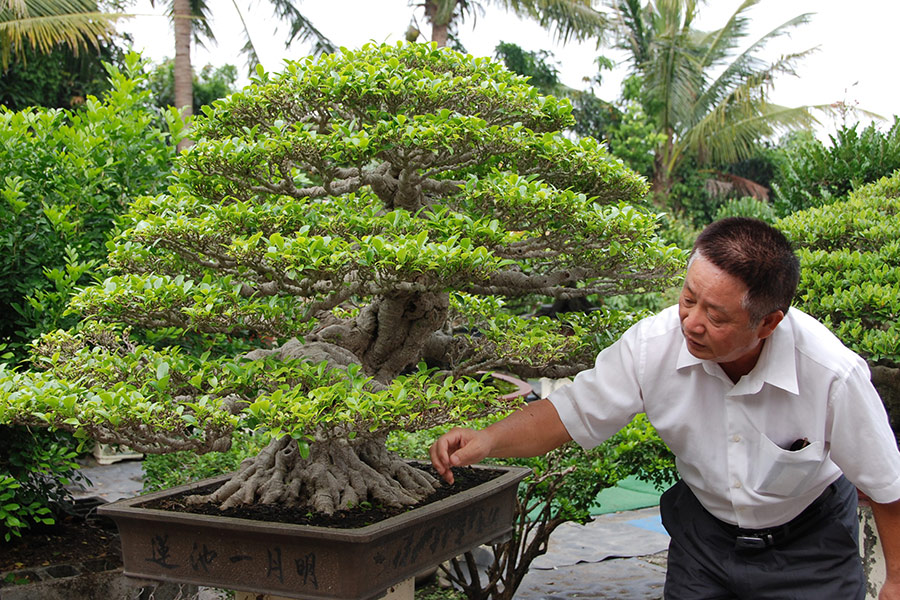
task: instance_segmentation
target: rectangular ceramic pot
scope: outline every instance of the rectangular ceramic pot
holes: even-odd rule
[[[356,529],[339,529],[190,514],[150,509],[140,506],[148,501],[228,479],[228,475],[104,505],[97,510],[115,521],[121,536],[125,575],[136,577],[308,599],[372,600],[383,595],[390,586],[477,546],[509,535],[513,525],[517,485],[531,470],[517,467],[477,467],[503,470],[503,474],[479,486],[372,525]]]

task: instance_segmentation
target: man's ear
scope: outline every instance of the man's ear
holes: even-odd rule
[[[770,336],[774,331],[778,325],[783,319],[785,315],[783,311],[777,310],[765,316],[760,323],[758,330],[759,339],[764,339]]]

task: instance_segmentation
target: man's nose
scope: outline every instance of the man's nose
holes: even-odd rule
[[[702,333],[704,329],[704,325],[702,317],[699,310],[695,307],[693,307],[687,310],[687,314],[682,321],[684,330],[693,333]]]

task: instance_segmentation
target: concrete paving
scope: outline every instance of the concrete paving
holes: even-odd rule
[[[665,571],[665,553],[669,540],[660,523],[658,507],[601,515],[585,526],[568,523],[560,526],[551,537],[547,553],[533,562],[516,595],[520,600],[556,600],[582,598],[617,600],[661,600]],[[87,489],[73,491],[76,498],[98,497],[110,502],[139,495],[142,489],[142,469],[140,460],[127,460],[103,466],[91,458],[80,471],[92,482]],[[201,596],[209,599],[218,597],[211,590]]]

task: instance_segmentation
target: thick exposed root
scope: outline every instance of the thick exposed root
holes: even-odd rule
[[[244,462],[238,472],[225,484],[212,494],[187,498],[190,503],[214,502],[223,508],[256,503],[303,507],[321,513],[328,514],[366,502],[395,507],[414,505],[429,495],[440,485],[435,478],[407,463],[386,449],[382,440],[367,440],[361,441],[333,440],[311,444],[308,458],[302,458],[296,441],[288,436],[274,441],[257,456]]]

